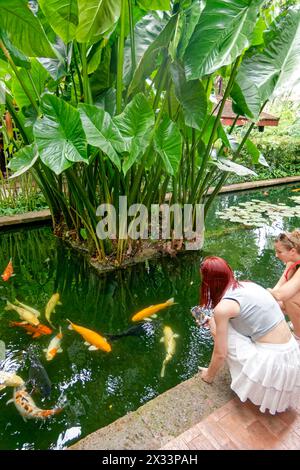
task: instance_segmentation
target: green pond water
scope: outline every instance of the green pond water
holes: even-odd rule
[[[143,263],[129,269],[99,276],[85,264],[84,260],[74,254],[52,235],[49,227],[29,229],[2,233],[0,237],[0,273],[12,256],[16,276],[6,283],[0,280],[0,338],[6,343],[7,355],[2,368],[16,371],[26,381],[28,377],[29,361],[25,353],[30,344],[34,344],[36,352],[52,381],[52,394],[47,400],[36,393],[32,395],[37,405],[45,409],[64,405],[63,413],[45,421],[31,420],[24,422],[13,404],[5,405],[12,396],[11,387],[0,392],[0,449],[61,449],[101,427],[105,426],[195,374],[200,366],[208,365],[213,343],[208,332],[196,327],[189,309],[198,303],[199,281],[198,268],[200,257],[213,254],[226,258],[240,279],[251,279],[266,287],[274,285],[282,272],[283,266],[275,257],[271,238],[282,230],[290,230],[300,226],[299,218],[280,218],[270,226],[251,229],[213,217],[214,212],[254,198],[274,203],[294,204],[290,199],[292,186],[268,189],[268,196],[259,191],[221,196],[212,208],[207,220],[205,245],[202,253],[181,255],[175,258]],[[11,320],[19,321],[17,313],[4,311],[5,299],[17,299],[42,311],[53,292],[60,292],[62,303],[53,315],[53,323],[63,329],[62,352],[50,362],[46,361],[43,349],[47,347],[53,335],[34,339],[21,329],[8,326]],[[147,306],[165,301],[171,297],[175,297],[176,305],[158,313],[158,319],[148,324],[140,336],[127,336],[111,342],[113,352],[89,351],[80,335],[67,329],[67,318],[78,324],[102,333],[118,334],[133,325],[130,319],[134,313]],[[165,354],[164,344],[160,342],[165,324],[180,336],[176,340],[176,354],[166,367],[165,377],[159,377]]]

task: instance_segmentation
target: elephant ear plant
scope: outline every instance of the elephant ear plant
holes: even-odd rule
[[[120,223],[117,217],[116,236],[111,241],[97,237],[97,209],[102,203],[111,204],[118,213],[120,196],[126,196],[129,204],[145,205],[150,214],[152,204],[204,204],[205,214],[231,171],[244,176],[252,171],[234,162],[244,146],[256,162],[259,153],[249,136],[269,98],[291,88],[300,79],[297,72],[300,50],[300,5],[288,7],[286,2],[274,18],[274,6],[263,0],[186,0],[182,1],[132,0],[37,0],[27,3],[22,0],[0,0],[0,95],[22,138],[22,145],[11,162],[12,178],[29,170],[41,189],[50,208],[56,233],[64,237],[71,236],[76,243],[85,243],[91,253],[101,264],[112,260],[120,265],[133,247],[133,242],[118,236],[122,224],[135,223],[133,219]],[[241,137],[235,135],[237,117],[229,129],[222,126],[222,114],[226,100],[231,97],[236,115],[245,115],[249,121]],[[224,84],[224,92],[217,97],[216,82]],[[207,195],[209,186],[214,186],[213,194]]]

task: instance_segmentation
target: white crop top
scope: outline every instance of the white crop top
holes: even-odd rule
[[[271,294],[261,286],[252,282],[248,282],[242,281],[236,289],[231,288],[226,291],[222,299],[227,299],[234,300],[240,304],[240,314],[236,317],[229,320],[234,329],[243,335],[249,337],[254,341],[263,336],[270,331],[284,319],[284,316],[277,302]]]

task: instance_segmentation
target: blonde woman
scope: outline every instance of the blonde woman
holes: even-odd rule
[[[294,230],[293,232],[280,234],[275,241],[275,249],[276,257],[282,261],[286,266],[282,275],[278,282],[273,289],[268,289],[276,300],[278,301],[285,314],[288,315],[292,323],[295,337],[300,347],[300,230]]]

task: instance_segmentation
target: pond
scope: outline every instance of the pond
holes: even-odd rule
[[[0,272],[4,270],[9,258],[13,259],[15,276],[7,282],[0,282],[0,338],[6,343],[7,355],[4,365],[6,370],[16,370],[23,379],[27,381],[30,362],[25,352],[32,343],[37,355],[47,371],[52,384],[52,392],[50,398],[43,398],[37,393],[31,394],[37,405],[44,409],[63,406],[63,413],[45,421],[29,420],[25,423],[13,404],[5,404],[12,396],[12,388],[7,388],[0,393],[0,449],[61,449],[101,427],[105,426],[181,382],[193,376],[201,365],[208,365],[212,346],[210,334],[195,326],[189,308],[198,303],[199,283],[198,269],[200,254],[190,253],[173,258],[146,262],[129,269],[99,276],[78,257],[53,236],[49,227],[43,227],[2,233],[0,237]],[[288,197],[298,194],[291,191],[294,186],[270,188],[267,195],[262,191],[224,195],[217,200],[208,217],[204,250],[201,256],[215,254],[226,258],[240,279],[252,279],[266,287],[274,285],[284,266],[275,258],[271,239],[279,232],[299,227],[299,217],[280,217],[270,225],[252,228],[213,217],[214,212],[253,199],[295,205]],[[60,293],[62,305],[57,307],[52,317],[54,325],[63,329],[62,352],[47,363],[43,349],[47,348],[53,335],[32,339],[23,329],[10,326],[10,321],[19,321],[17,313],[3,310],[7,300],[18,300],[43,312],[50,297],[55,291]],[[150,323],[136,336],[125,336],[111,341],[112,349],[110,353],[88,350],[81,336],[67,329],[67,319],[103,334],[118,334],[132,326],[131,317],[142,308],[164,301],[172,297],[177,301],[175,305],[158,313],[157,319]],[[175,355],[167,365],[164,377],[159,376],[166,351],[160,340],[166,324],[177,334]]]

